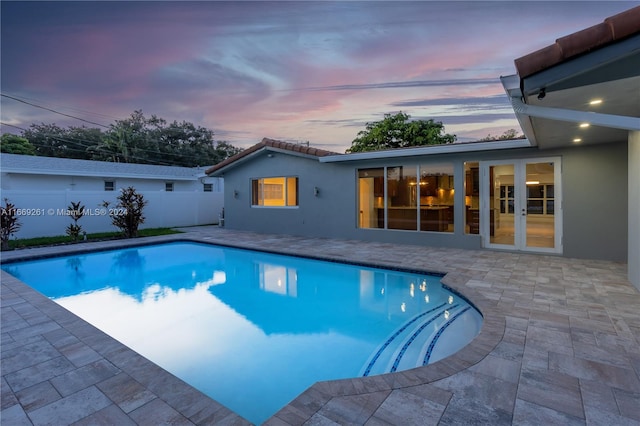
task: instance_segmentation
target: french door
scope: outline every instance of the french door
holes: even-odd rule
[[[526,159],[481,162],[480,209],[480,230],[484,247],[516,250],[555,253],[562,253],[562,211],[561,188],[561,162],[559,157]]]

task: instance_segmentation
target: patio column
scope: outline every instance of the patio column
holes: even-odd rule
[[[631,284],[634,285],[640,292],[640,184],[640,131],[630,131],[628,138],[628,261],[628,278]]]

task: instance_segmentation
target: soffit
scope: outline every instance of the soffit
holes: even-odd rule
[[[592,112],[620,116],[637,117],[640,125],[640,75],[631,77],[547,92],[542,100],[535,95],[527,96],[526,101],[528,105],[544,107],[559,108],[577,111]],[[546,118],[530,117],[531,122],[537,145],[541,148],[556,148],[575,144],[574,139],[582,139],[578,143],[584,145],[619,142],[627,140],[627,130],[590,125],[589,127],[580,127],[580,123],[562,121]],[[602,103],[594,105],[589,104],[593,99],[601,99]],[[637,72],[640,73],[640,64]]]

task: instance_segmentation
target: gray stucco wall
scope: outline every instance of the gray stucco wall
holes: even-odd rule
[[[628,216],[627,143],[620,143],[586,147],[567,151],[563,157],[563,178],[564,226],[564,254],[569,257],[588,258],[622,261],[627,261]]]
[[[627,261],[627,142],[590,147],[574,147],[570,149],[541,151],[534,148],[381,160],[337,163],[321,163],[316,159],[303,158],[283,153],[263,153],[225,173],[225,215],[227,227],[267,233],[280,233],[316,237],[325,237],[475,249],[482,248],[480,235],[464,234],[464,190],[463,162],[557,156],[562,157],[562,167],[564,214],[563,218],[564,256]],[[357,229],[356,170],[360,168],[423,164],[429,163],[450,163],[454,165],[455,181],[455,229],[453,233],[422,232],[397,230]],[[251,179],[272,176],[299,176],[299,208],[269,208],[251,207]],[[319,195],[314,197],[314,187],[318,187]],[[234,198],[234,190],[238,192],[238,197]]]

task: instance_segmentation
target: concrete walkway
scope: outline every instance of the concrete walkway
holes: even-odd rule
[[[256,234],[210,227],[188,228],[186,234],[126,241],[114,241],[8,252],[2,254],[2,261],[160,241],[185,239],[332,259],[446,272],[445,283],[466,295],[482,311],[485,320],[480,335],[459,353],[429,366],[381,376],[316,383],[265,423],[272,425],[313,425],[546,424],[640,425],[640,293],[626,281],[626,264],[490,251],[471,251],[355,241],[299,238],[289,236]],[[2,370],[0,419],[3,425],[186,424],[249,424],[240,417],[7,274],[2,272],[1,303]]]

